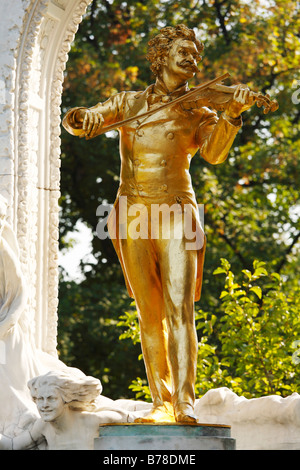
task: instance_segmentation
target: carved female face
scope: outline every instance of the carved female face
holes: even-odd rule
[[[193,41],[182,39],[176,39],[173,44],[166,59],[166,66],[168,70],[169,74],[173,74],[181,77],[183,81],[186,81],[194,76],[194,74],[198,71],[197,64],[200,58],[195,44]]]
[[[61,394],[58,389],[54,386],[46,386],[46,385],[39,388],[37,395],[35,399],[36,404],[41,417],[44,421],[49,422],[53,421],[63,414],[66,404],[63,400]]]

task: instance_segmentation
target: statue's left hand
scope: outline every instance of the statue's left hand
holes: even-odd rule
[[[249,109],[254,105],[255,101],[255,96],[247,86],[243,85],[238,85],[235,91],[232,99],[229,103],[227,108],[225,112],[229,117],[234,118],[239,117],[241,113]]]

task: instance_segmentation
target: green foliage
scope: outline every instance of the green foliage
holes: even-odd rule
[[[150,392],[148,384],[147,386],[147,381],[146,379],[142,379],[139,377],[137,377],[128,388],[135,392],[135,397],[137,400],[142,399],[143,401],[150,402],[151,404],[152,400],[151,394]]]
[[[127,311],[122,315],[119,317],[120,319],[118,326],[125,328],[126,328],[120,336],[119,340],[131,338],[130,339],[134,345],[138,343],[140,343],[140,333],[138,319],[136,310],[130,310],[132,311]],[[135,302],[132,302],[131,306],[135,305]]]
[[[269,94],[279,100],[278,112],[266,115],[256,107],[243,114],[243,128],[238,134],[225,164],[212,166],[196,155],[191,164],[192,179],[198,202],[205,205],[205,229],[208,241],[201,302],[196,305],[199,321],[211,326],[211,332],[199,330],[202,334],[199,349],[203,364],[198,371],[199,394],[220,383],[238,387],[240,383],[235,368],[242,371],[242,366],[229,361],[225,368],[220,348],[225,342],[220,330],[239,313],[236,304],[247,311],[247,322],[262,328],[260,321],[264,318],[265,335],[271,333],[271,323],[266,321],[267,301],[271,305],[271,295],[279,294],[274,304],[282,307],[286,300],[288,312],[295,312],[299,305],[295,295],[299,284],[299,242],[300,236],[298,187],[300,164],[300,104],[293,103],[292,98],[299,75],[300,21],[296,2],[285,0],[269,2],[234,0],[167,0],[124,1],[120,0],[93,0],[87,9],[69,54],[62,99],[62,113],[72,106],[92,106],[121,90],[142,90],[153,81],[145,55],[148,41],[163,26],[183,23],[196,30],[205,47],[199,73],[192,84],[202,82],[228,71],[231,75],[230,83],[246,83],[254,90]],[[81,260],[85,279],[80,285],[67,281],[62,273],[60,291],[58,348],[63,361],[97,377],[104,382],[104,393],[110,397],[128,396],[128,385],[137,376],[144,377],[143,361],[138,361],[138,343],[136,325],[131,317],[130,301],[125,290],[123,275],[111,241],[93,236],[92,253],[96,261],[93,265]],[[77,221],[82,221],[94,232],[98,222],[96,215],[98,205],[104,202],[113,203],[118,189],[120,165],[117,132],[102,136],[90,141],[75,138],[62,129],[60,247],[66,247],[67,235],[74,230]],[[228,286],[223,286],[222,277],[213,275],[221,257],[230,261],[232,272],[241,272],[245,279],[234,283],[242,285],[228,294]],[[244,285],[256,259],[267,264],[260,267],[272,273],[251,281],[252,291]],[[121,330],[119,316],[129,327],[133,321],[134,345],[130,337],[118,341]],[[275,282],[277,273],[284,280],[278,289],[268,290],[262,281]],[[289,357],[291,351],[297,361],[298,345],[291,346],[300,336],[292,335],[290,345],[286,345]],[[256,371],[248,365],[244,373],[245,377],[264,373],[262,366]],[[257,393],[265,393],[259,378],[253,378],[250,395],[257,384]],[[282,381],[288,386],[298,381],[296,376]],[[274,390],[275,384],[267,375],[268,388]],[[234,300],[231,296],[243,290],[247,292]],[[227,313],[230,299],[235,315]],[[273,305],[269,312],[275,315],[277,310]],[[259,348],[264,352],[266,343],[260,343]],[[222,289],[225,295],[219,300],[219,293]],[[295,308],[288,302],[294,298]],[[283,388],[279,380],[277,392]],[[272,352],[274,340],[269,339]]]
[[[225,274],[225,285],[220,295],[221,303],[221,308],[224,313],[220,319],[210,313],[199,311],[197,326],[202,337],[199,346],[197,385],[197,390],[200,396],[212,387],[226,386],[238,394],[242,394],[248,398],[272,394],[278,394],[285,396],[299,389],[300,381],[297,371],[294,349],[298,346],[298,339],[300,335],[300,323],[299,312],[300,306],[299,289],[288,293],[284,292],[282,278],[276,273],[269,273],[264,262],[254,261],[253,266],[253,271],[242,270],[241,279],[236,280],[228,260],[222,259],[221,266],[215,270],[214,275]]]
[[[68,366],[76,367],[82,370],[85,374],[100,378],[103,386],[103,394],[113,399],[134,397],[127,390],[137,374],[143,375],[144,371],[144,364],[136,359],[140,352],[140,344],[134,346],[130,340],[119,341],[119,337],[122,332],[118,325],[120,312],[126,310],[130,311],[130,301],[125,288],[121,289],[116,282],[110,282],[98,276],[95,282],[91,282],[89,278],[79,284],[72,281],[60,280],[60,301],[58,346],[59,356]]]
[[[215,270],[214,275],[225,274],[225,284],[220,296],[222,316],[218,317],[212,313],[199,310],[196,316],[196,323],[200,338],[198,349],[196,393],[199,398],[212,388],[227,387],[237,394],[250,398],[273,394],[286,396],[299,390],[300,380],[297,368],[300,351],[300,320],[299,316],[300,302],[300,289],[289,294],[284,293],[282,278],[276,273],[268,273],[265,263],[255,260],[253,264],[253,271],[243,270],[239,280],[236,279],[227,260],[221,259],[221,266]],[[132,312],[120,324],[127,329],[121,337],[131,337],[135,342],[139,339],[136,313]],[[150,394],[144,379],[136,378],[130,387],[136,394],[136,398],[149,399]],[[130,325],[136,325],[133,330]]]

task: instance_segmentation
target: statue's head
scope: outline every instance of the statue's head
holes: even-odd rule
[[[86,376],[60,371],[51,371],[46,374],[31,379],[28,384],[32,397],[37,406],[39,412],[44,421],[53,421],[63,413],[66,405],[75,410],[88,411],[92,411],[95,405],[95,401],[101,392],[102,388],[100,381],[93,377]]]
[[[155,76],[159,76],[163,67],[168,65],[173,56],[174,65],[178,64],[179,70],[185,67],[186,71],[190,68],[190,75],[194,75],[198,70],[196,65],[201,59],[201,53],[205,47],[196,37],[195,32],[184,25],[180,24],[175,27],[166,27],[162,29],[159,34],[149,41],[147,58],[151,64],[151,69]],[[188,52],[191,55],[188,57]],[[193,60],[189,58],[192,56]]]

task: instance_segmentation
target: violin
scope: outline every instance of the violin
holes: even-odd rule
[[[224,111],[232,98],[235,91],[239,85],[226,86],[220,83],[216,83],[210,85],[203,90],[199,91],[199,95],[197,95],[197,103],[199,106],[200,102],[202,106],[207,106],[216,110],[217,111]],[[258,108],[264,107],[264,114],[276,111],[279,106],[277,100],[271,100],[270,95],[266,94],[266,96],[259,92],[255,92],[250,90],[250,97],[252,97]]]
[[[129,124],[135,121],[152,115],[157,112],[162,110],[169,106],[184,102],[184,108],[188,109],[191,108],[206,106],[218,111],[224,111],[232,98],[238,85],[228,86],[223,85],[222,81],[230,76],[229,72],[222,75],[206,83],[196,86],[183,95],[160,106],[138,115],[126,119],[104,127],[97,133],[97,136]],[[258,107],[264,107],[264,114],[266,114],[270,111],[275,112],[279,106],[276,100],[271,100],[269,95],[264,95],[258,92],[249,91]],[[79,136],[84,138],[84,135]]]

